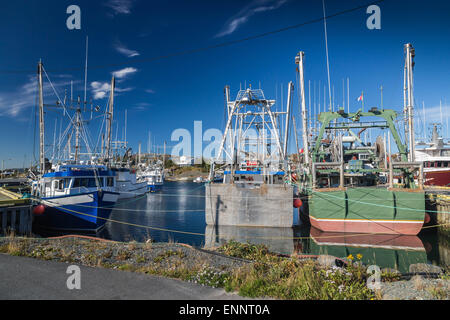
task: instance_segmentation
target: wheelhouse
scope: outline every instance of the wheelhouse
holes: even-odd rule
[[[100,189],[106,191],[114,192],[116,185],[116,173],[108,169],[104,166],[93,166],[77,165],[69,166],[65,165],[63,166],[59,166],[55,171],[44,174],[40,181],[33,182],[32,191],[33,195],[39,197],[53,197],[79,194],[83,193],[90,192]]]

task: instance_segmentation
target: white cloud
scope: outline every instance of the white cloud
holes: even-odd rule
[[[109,82],[105,82],[93,81],[95,82],[91,82],[91,90],[93,94],[93,99],[95,100],[99,100],[104,98],[109,97],[110,90],[111,86]],[[115,89],[115,93],[129,92],[130,91],[134,89],[130,87],[126,88],[122,88],[116,87]]]
[[[283,5],[290,0],[254,0],[236,14],[237,15],[232,16],[222,28],[222,30],[214,37],[222,37],[230,34],[237,30],[239,27],[248,21],[250,17],[258,13],[269,11],[277,9]]]
[[[37,81],[35,76],[29,76],[26,82],[15,90],[4,92],[0,92],[0,116],[18,117],[23,111],[36,105],[37,89]],[[51,77],[52,83],[59,96],[60,99],[64,100],[64,92],[62,89],[68,88],[70,91],[70,76],[66,75],[53,75]],[[54,104],[58,100],[50,84],[44,76],[43,92],[44,94],[44,103]],[[75,86],[80,83],[80,81],[72,81]],[[69,91],[67,95],[71,95]]]
[[[137,103],[134,107],[133,109],[137,111],[143,111],[145,110],[152,105],[152,104],[144,102],[140,102],[142,103]]]
[[[138,71],[136,68],[130,67],[126,67],[126,68],[116,71],[112,72],[113,75],[118,79],[122,79],[126,77],[130,74],[132,74]]]
[[[124,14],[130,14],[131,12],[131,7],[133,6],[134,2],[133,0],[109,0],[105,3],[105,7],[106,6],[113,10],[112,15],[115,16],[113,15]]]
[[[145,92],[153,94],[154,92],[155,94],[155,91],[151,89],[146,89]]]
[[[130,58],[133,57],[138,56],[141,54],[135,50],[132,50],[125,47],[122,43],[118,42],[116,42],[114,46],[116,50],[117,51],[122,54]]]

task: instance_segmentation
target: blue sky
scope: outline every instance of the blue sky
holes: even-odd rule
[[[262,87],[267,97],[280,99],[281,85],[285,100],[287,83],[296,80],[294,58],[298,51],[305,51],[305,80],[325,85],[327,77],[323,22],[319,22],[264,37],[199,52],[152,60],[152,58],[240,39],[316,19],[322,17],[322,1],[293,0],[213,1],[154,1],[132,0],[66,1],[16,1],[0,3],[0,37],[2,41],[0,54],[0,132],[2,138],[0,156],[6,167],[27,167],[33,158],[34,140],[34,113],[37,63],[40,58],[61,98],[73,80],[76,95],[83,96],[84,78],[85,38],[89,35],[88,97],[103,108],[107,104],[108,86],[112,73],[117,76],[116,117],[119,127],[123,126],[124,112],[128,110],[128,141],[135,152],[140,141],[146,151],[148,131],[157,144],[162,145],[165,139],[171,146],[170,135],[174,129],[183,128],[193,131],[194,120],[203,120],[203,130],[223,127],[223,86],[230,85],[233,98],[244,83]],[[444,126],[450,111],[444,103],[450,103],[450,63],[448,59],[450,48],[450,3],[446,1],[417,1],[386,0],[381,3],[381,30],[367,30],[365,8],[328,19],[328,43],[332,85],[335,89],[335,105],[342,105],[342,79],[350,78],[350,110],[356,110],[359,106],[355,99],[364,91],[366,108],[380,104],[380,84],[383,88],[384,107],[400,110],[403,103],[403,44],[411,42],[416,49],[415,92],[416,105],[421,111],[424,100],[429,121],[440,121],[439,104],[442,99]],[[350,0],[336,1],[326,0],[327,15],[363,5],[371,1]],[[66,8],[73,3],[81,7],[81,30],[68,30],[66,26]],[[52,142],[54,121],[61,115],[48,109],[46,140]],[[45,98],[47,103],[54,103],[56,98],[47,84]],[[293,105],[299,110],[296,98]],[[98,132],[92,128],[93,137]]]

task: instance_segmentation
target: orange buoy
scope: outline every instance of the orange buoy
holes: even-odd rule
[[[296,197],[293,201],[293,206],[296,208],[300,208],[302,205],[303,204],[301,199],[297,198]]]
[[[33,209],[33,213],[34,215],[38,215],[38,216],[43,214],[45,211],[45,206],[41,204],[36,206]]]
[[[296,173],[295,172],[291,174],[292,179],[295,183],[296,182],[298,177]]]

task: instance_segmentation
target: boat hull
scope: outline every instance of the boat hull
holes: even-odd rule
[[[45,210],[43,214],[35,217],[34,223],[37,228],[41,229],[59,231],[96,232],[103,228],[109,217],[113,208],[119,197],[119,193],[106,191],[96,191],[75,195],[47,198],[43,198],[41,203],[45,205]]]
[[[148,184],[147,187],[147,191],[150,192],[157,192],[161,190],[162,188],[162,184]]]
[[[309,219],[312,226],[320,230],[327,232],[389,234],[417,235],[423,226],[425,217],[425,195],[423,191],[399,189],[362,188],[337,189],[316,189],[309,197]]]
[[[437,170],[429,171],[425,170],[424,172],[425,176],[425,185],[432,186],[442,186],[446,187],[450,185],[450,169],[446,169],[448,170]]]
[[[120,187],[118,191],[119,193],[119,200],[132,198],[137,197],[143,195],[148,192],[148,189],[146,183],[138,183],[134,184],[130,184],[125,187],[121,188]]]

